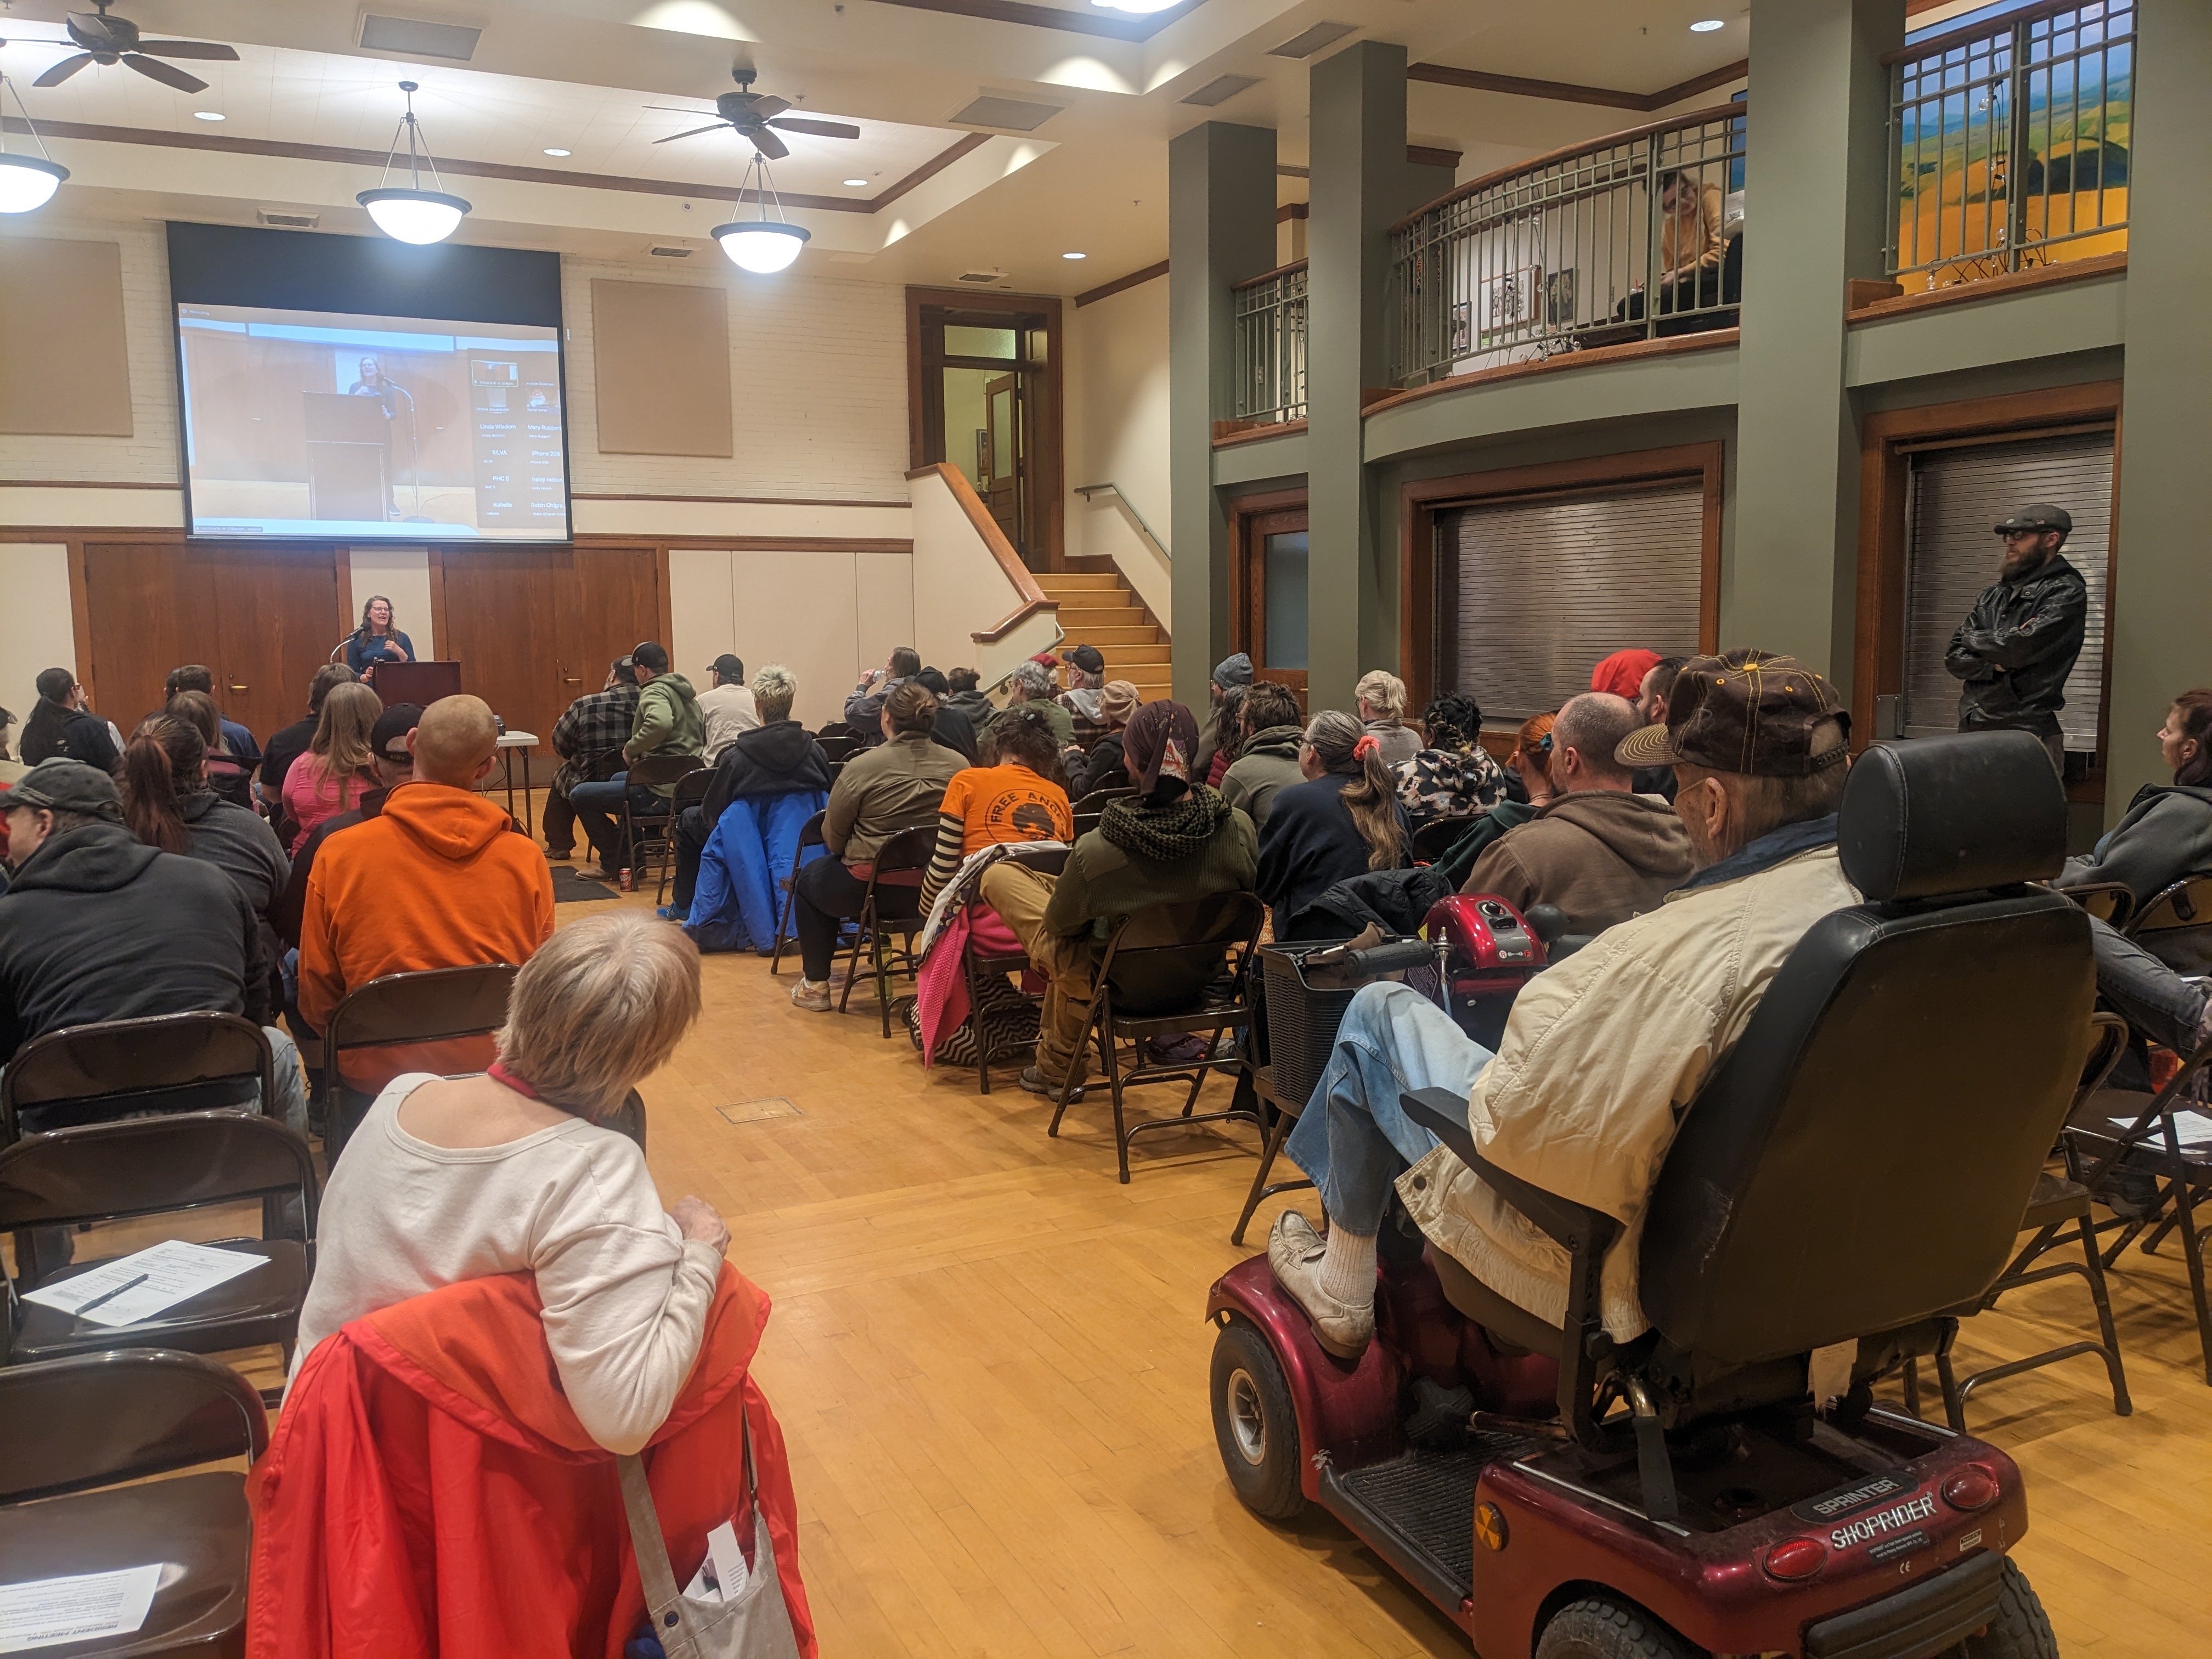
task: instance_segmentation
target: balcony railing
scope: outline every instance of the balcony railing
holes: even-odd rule
[[[1306,261],[1300,260],[1233,287],[1235,362],[1231,413],[1237,420],[1271,423],[1304,419],[1306,414]]]
[[[1898,201],[1887,270],[1910,291],[1972,281],[2034,266],[2125,250],[2136,19],[2134,0],[2058,0],[1934,37],[1885,57],[1891,70],[1891,161]]]
[[[1603,344],[1735,326],[1741,295],[1745,106],[1740,102],[1672,118],[1570,148],[1465,184],[1403,220],[1392,229],[1393,283],[1399,314],[1391,373],[1400,386]]]

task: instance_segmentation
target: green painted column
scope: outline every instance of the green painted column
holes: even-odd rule
[[[1212,481],[1212,422],[1226,416],[1226,392],[1234,370],[1231,285],[1274,268],[1276,243],[1275,131],[1215,121],[1200,125],[1171,141],[1170,149],[1170,502],[1172,681],[1176,698],[1206,717],[1210,669],[1229,653],[1231,591],[1226,515]]]
[[[1351,708],[1352,686],[1367,668],[1395,666],[1398,656],[1395,546],[1385,535],[1363,462],[1362,389],[1388,383],[1390,331],[1396,314],[1389,288],[1389,227],[1415,204],[1407,154],[1406,50],[1399,46],[1366,40],[1316,64],[1310,75],[1310,216],[1308,222],[1309,684],[1311,708]]]
[[[1905,0],[1753,0],[1734,556],[1723,573],[1720,622],[1723,647],[1754,646],[1795,653],[1849,691],[1856,576],[1858,435],[1844,382],[1846,280],[1881,276],[1889,193],[1887,154],[1888,73],[1878,60],[1904,40]]]
[[[2173,696],[2212,683],[2212,574],[2203,556],[2207,459],[2212,455],[2212,326],[2204,317],[2205,273],[2212,268],[2212,9],[2201,0],[2138,0],[2140,47],[2135,56],[2136,103],[2130,157],[2125,357],[2118,530],[2118,554],[2112,612],[2106,823],[2116,822],[2141,784],[2171,781],[2154,738]]]

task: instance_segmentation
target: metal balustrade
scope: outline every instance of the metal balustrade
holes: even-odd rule
[[[1270,423],[1304,419],[1306,413],[1306,262],[1302,260],[1237,284],[1232,289],[1235,354],[1234,378],[1231,390],[1231,416],[1238,420]]]
[[[1897,207],[1887,252],[1888,271],[1909,291],[1974,281],[2039,265],[2125,251],[2136,19],[2134,0],[2058,0],[1943,33],[1884,56],[1891,73],[1890,156]]]
[[[1587,142],[1468,183],[1413,213],[1391,229],[1393,289],[1399,315],[1393,343],[1392,380],[1401,387],[1595,346],[1735,326],[1741,301],[1746,105],[1737,101]]]

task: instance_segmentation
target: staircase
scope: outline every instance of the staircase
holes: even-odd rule
[[[1101,569],[1036,574],[1037,584],[1058,605],[1057,621],[1066,636],[1060,650],[1087,643],[1097,647],[1104,658],[1108,679],[1126,679],[1136,684],[1143,702],[1170,696],[1170,643],[1164,632],[1148,620],[1144,608],[1119,572],[1108,564]]]

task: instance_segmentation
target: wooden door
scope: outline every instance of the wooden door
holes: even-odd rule
[[[1232,641],[1253,658],[1256,677],[1284,684],[1300,694],[1302,708],[1307,682],[1309,619],[1307,607],[1308,515],[1304,501],[1267,510],[1238,512],[1235,517],[1232,557],[1237,596],[1232,613]]]
[[[1009,374],[988,380],[984,387],[988,436],[985,447],[991,465],[984,492],[987,508],[1018,551],[1027,556],[1030,544],[1021,511],[1022,477],[1024,466],[1021,431],[1019,375]]]
[[[549,746],[553,724],[576,696],[601,689],[610,661],[661,632],[657,550],[649,546],[582,547],[563,549],[483,548],[448,550],[442,556],[446,623],[441,653],[461,662],[463,690],[484,699],[511,731],[529,732]]]
[[[215,673],[215,698],[225,717],[246,725],[260,740],[295,720],[306,707],[310,680],[343,633],[334,550],[325,546],[196,547],[173,542],[86,544],[84,550],[87,609],[92,648],[89,678],[96,709],[128,735],[140,720],[160,707],[167,672],[186,663],[205,664]]]

